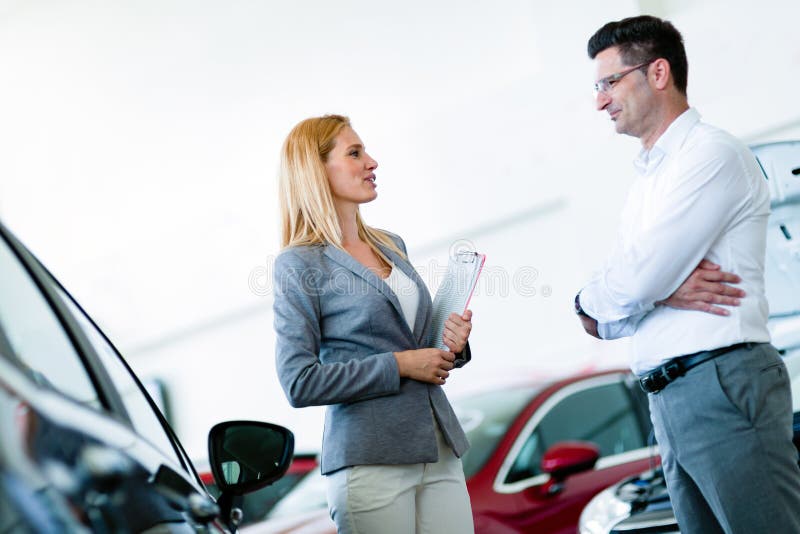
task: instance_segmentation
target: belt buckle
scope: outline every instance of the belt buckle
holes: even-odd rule
[[[684,374],[684,368],[680,361],[671,361],[666,364],[656,369],[639,380],[640,386],[646,393],[657,393],[664,389],[668,384]]]
[[[643,377],[639,380],[640,386],[645,393],[657,393],[663,389],[668,383],[660,372],[661,368]]]
[[[640,387],[645,393],[651,393],[654,388],[652,387],[651,382],[651,377],[649,374],[644,376],[638,380]]]

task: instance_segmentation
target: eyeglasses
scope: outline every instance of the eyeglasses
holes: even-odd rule
[[[617,82],[630,73],[647,66],[654,62],[657,59],[653,59],[649,61],[635,66],[617,73],[612,74],[597,81],[594,85],[593,91],[595,98],[601,93],[607,94]]]

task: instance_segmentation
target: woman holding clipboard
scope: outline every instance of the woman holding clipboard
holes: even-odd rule
[[[279,379],[292,407],[327,405],[321,460],[321,472],[328,477],[329,511],[340,533],[467,533],[475,530],[460,457],[469,446],[465,435],[441,387],[452,369],[470,360],[468,338],[471,328],[471,312],[449,315],[442,339],[449,351],[430,347],[432,303],[426,287],[408,260],[405,245],[399,236],[367,226],[360,216],[359,205],[376,199],[375,163],[345,116],[331,115],[301,121],[288,135],[281,152],[280,193],[283,250],[275,261],[275,327],[277,335],[276,358]]]

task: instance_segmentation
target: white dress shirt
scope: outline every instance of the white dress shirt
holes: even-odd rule
[[[605,266],[580,293],[580,304],[587,314],[598,321],[598,334],[605,339],[632,336],[631,369],[641,375],[674,357],[727,346],[744,341],[768,342],[770,338],[766,325],[768,310],[764,287],[764,268],[767,219],[769,215],[769,194],[766,181],[753,155],[745,145],[726,132],[701,122],[699,114],[692,108],[677,117],[650,150],[643,150],[634,163],[639,175],[632,187],[622,213],[617,245]],[[704,258],[720,265],[722,270],[738,274],[743,281],[736,286],[747,292],[739,307],[727,307],[730,316],[719,316],[699,311],[681,310],[655,304],[673,293]]]
[[[390,274],[384,281],[391,289],[397,298],[406,321],[413,333],[415,322],[419,300],[419,292],[415,283],[403,271],[399,269],[392,263],[390,263],[392,269]]]

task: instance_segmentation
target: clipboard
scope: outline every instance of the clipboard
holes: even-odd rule
[[[463,314],[466,310],[476,287],[478,278],[485,262],[485,255],[470,251],[461,251],[450,257],[446,274],[436,293],[433,303],[433,310],[431,328],[428,346],[445,350],[449,350],[442,340],[445,322],[451,313]]]

